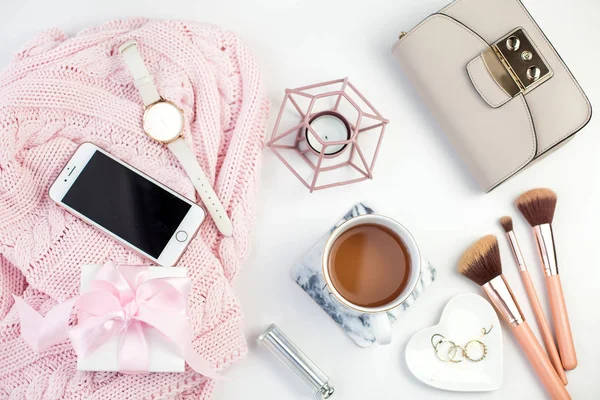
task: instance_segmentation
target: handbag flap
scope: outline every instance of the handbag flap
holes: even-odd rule
[[[523,28],[542,60],[548,67],[551,72],[549,79],[525,94],[525,99],[530,110],[536,133],[537,143],[537,157],[580,130],[591,119],[591,105],[581,88],[556,51],[523,5],[519,0],[456,0],[440,12],[460,22],[478,34],[488,44],[494,43],[516,28]],[[506,99],[492,84],[481,68],[481,62],[475,53],[469,72],[473,78],[473,83],[481,95],[493,107],[500,107]]]
[[[490,107],[497,108],[507,103],[507,102],[513,98],[499,85],[490,72],[488,67],[485,62],[482,53],[476,57],[467,64],[467,71],[470,79],[474,87],[482,98]]]
[[[509,99],[502,98],[501,93],[489,94],[486,102],[475,88],[469,77],[469,71],[473,74],[483,74],[477,56],[490,47],[488,43],[467,27],[454,19],[442,14],[434,14],[426,19],[402,38],[393,49],[393,53],[438,122],[478,183],[486,190],[490,190],[529,163],[536,155],[536,137],[530,111],[523,95],[519,94]],[[502,103],[501,107],[490,107],[490,103]],[[470,63],[471,69],[465,68]]]

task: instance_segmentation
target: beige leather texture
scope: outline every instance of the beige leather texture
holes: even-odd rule
[[[552,46],[519,0],[457,0],[438,13],[428,17],[399,40],[392,51],[404,71],[478,183],[484,190],[489,191],[529,164],[534,159],[563,143],[586,124],[591,116],[591,107],[586,96]],[[524,94],[520,93],[513,98],[506,93],[492,77],[481,55],[492,44],[516,28],[524,29],[552,73],[550,78]]]

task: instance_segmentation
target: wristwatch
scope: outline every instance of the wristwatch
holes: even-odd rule
[[[184,119],[183,110],[172,102],[164,99],[160,96],[154,83],[153,78],[148,71],[139,52],[136,41],[129,41],[120,46],[119,50],[134,79],[134,84],[139,91],[145,108],[142,124],[145,132],[150,138],[166,145],[179,161],[199,194],[206,208],[213,219],[219,231],[226,236],[232,236],[232,224],[224,208],[198,162],[193,151],[184,140],[182,136],[184,128]]]

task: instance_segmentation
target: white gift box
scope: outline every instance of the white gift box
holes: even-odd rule
[[[160,334],[156,329],[149,327],[145,331],[145,335],[148,347],[149,363],[148,372],[185,372],[185,359],[177,354],[176,347]],[[77,369],[81,371],[119,371],[118,352],[119,336],[117,334],[104,344],[96,349],[85,357],[78,357],[77,364]],[[149,270],[149,278],[183,277],[187,277],[187,268],[159,267],[140,267]],[[103,265],[86,265],[82,267],[81,280],[81,292],[82,294],[88,291],[91,283]]]

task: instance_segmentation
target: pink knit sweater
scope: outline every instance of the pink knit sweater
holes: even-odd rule
[[[196,198],[194,189],[180,165],[166,147],[147,138],[141,129],[142,101],[117,49],[125,41],[135,38],[162,96],[175,102],[184,109],[186,120],[185,138],[193,148],[201,165],[212,181],[234,224],[233,238],[223,238],[208,218],[179,263],[188,267],[193,286],[190,301],[195,350],[220,370],[243,357],[247,350],[243,332],[241,308],[230,286],[248,251],[258,164],[268,108],[256,64],[248,51],[233,34],[212,26],[180,21],[157,22],[138,19],[112,22],[81,32],[68,40],[59,30],[50,30],[29,43],[0,75],[0,399],[208,399],[214,384],[188,369],[186,373],[133,375],[104,372],[76,372],[76,355],[67,341],[37,355],[19,337],[20,330],[11,294],[23,296],[28,303],[44,315],[51,306],[77,295],[81,265],[111,260],[123,264],[149,264],[146,260],[56,206],[47,195],[49,187],[80,142],[91,141],[186,196]]]

